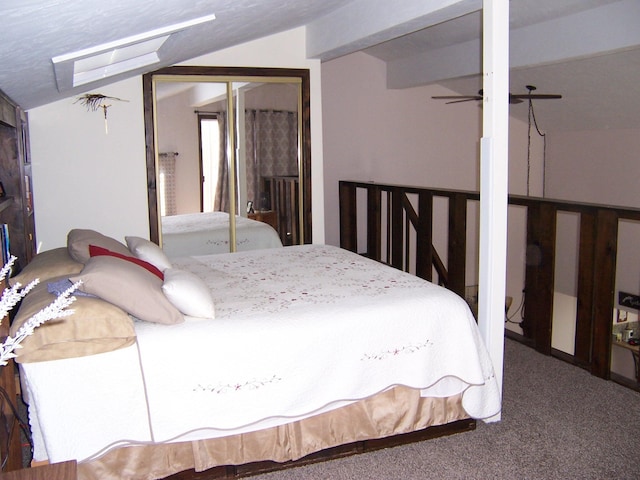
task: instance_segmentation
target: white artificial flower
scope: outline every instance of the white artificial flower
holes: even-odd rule
[[[8,360],[16,357],[14,352],[17,348],[21,348],[20,344],[27,336],[32,335],[37,327],[50,320],[62,318],[73,314],[74,310],[66,310],[76,299],[72,294],[80,286],[81,282],[76,282],[56,298],[52,303],[45,307],[30,318],[21,326],[14,336],[8,336],[0,346],[0,366],[6,365]],[[37,278],[22,289],[19,283],[5,289],[0,300],[0,323],[20,300],[23,298],[38,284],[39,280]],[[0,281],[6,277],[15,261],[16,257],[12,256],[8,263],[0,270]]]

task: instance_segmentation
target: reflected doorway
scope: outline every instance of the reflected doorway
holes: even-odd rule
[[[201,185],[200,191],[201,193],[201,212],[210,212],[214,211],[215,203],[215,192],[218,184],[220,157],[220,143],[219,139],[220,133],[218,116],[209,114],[198,114],[199,139],[200,161]]]

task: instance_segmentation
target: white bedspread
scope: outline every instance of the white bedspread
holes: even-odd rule
[[[190,270],[205,279],[216,299],[216,320],[188,318],[183,324],[169,326],[136,321],[137,346],[93,358],[93,362],[105,359],[89,376],[80,359],[22,365],[37,387],[29,390],[37,410],[55,408],[56,415],[38,416],[49,460],[87,459],[119,445],[188,440],[213,437],[265,428],[329,410],[402,384],[423,390],[425,396],[449,396],[463,391],[463,406],[474,418],[488,418],[500,411],[500,397],[492,366],[474,320],[464,300],[445,289],[335,247],[307,245],[270,250],[177,259],[174,266]],[[59,376],[86,375],[87,385],[80,381],[79,389],[92,389],[91,381],[100,383],[106,369],[127,370],[118,381],[116,376],[90,398],[90,408],[69,380],[54,407],[45,407],[43,390],[60,391]],[[135,357],[139,349],[144,382],[138,366],[124,363]],[[144,388],[148,410],[141,409],[145,399],[131,394]],[[82,412],[82,422],[73,421],[76,408]],[[121,406],[123,401],[132,406],[130,415]]]
[[[162,217],[162,248],[169,257],[178,257],[190,255],[205,255],[219,253],[226,253],[230,252],[229,231],[229,215],[224,212],[208,212],[204,213],[194,213]],[[283,247],[277,232],[268,224],[243,217],[236,216],[236,241],[237,251]]]
[[[251,429],[337,407],[399,385],[423,389],[425,395],[450,396],[474,386],[462,401],[469,415],[481,419],[499,412],[499,396],[491,365],[477,331],[476,324],[464,300],[445,289],[335,247],[306,245],[262,252],[183,259],[174,264],[204,277],[216,298],[216,321],[190,319],[171,328],[142,322],[136,327],[150,405],[152,427],[156,440],[165,441],[186,434],[189,439],[211,436],[212,431]],[[182,405],[181,416],[176,416],[175,404]]]

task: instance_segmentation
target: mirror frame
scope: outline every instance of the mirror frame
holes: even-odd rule
[[[228,77],[231,82],[237,77],[292,77],[301,79],[302,110],[300,114],[302,118],[301,127],[301,139],[299,149],[299,163],[302,192],[302,224],[303,234],[302,243],[308,244],[312,242],[311,181],[310,89],[310,75],[308,69],[246,67],[185,66],[174,66],[160,69],[143,75],[143,97],[146,157],[148,201],[150,240],[160,246],[160,223],[158,205],[157,176],[156,161],[157,157],[153,83],[154,76],[178,75],[183,76],[205,76]]]

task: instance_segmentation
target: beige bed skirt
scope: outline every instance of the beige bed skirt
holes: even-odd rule
[[[203,471],[220,465],[240,465],[252,462],[268,460],[283,462],[297,459],[321,450],[362,440],[382,438],[470,418],[461,406],[461,395],[445,398],[422,398],[417,390],[401,387],[397,387],[372,397],[341,408],[289,424],[244,434],[208,440],[146,446],[125,447],[114,450],[96,460],[78,465],[78,479],[88,480],[129,479],[144,480],[159,479],[184,470]]]

